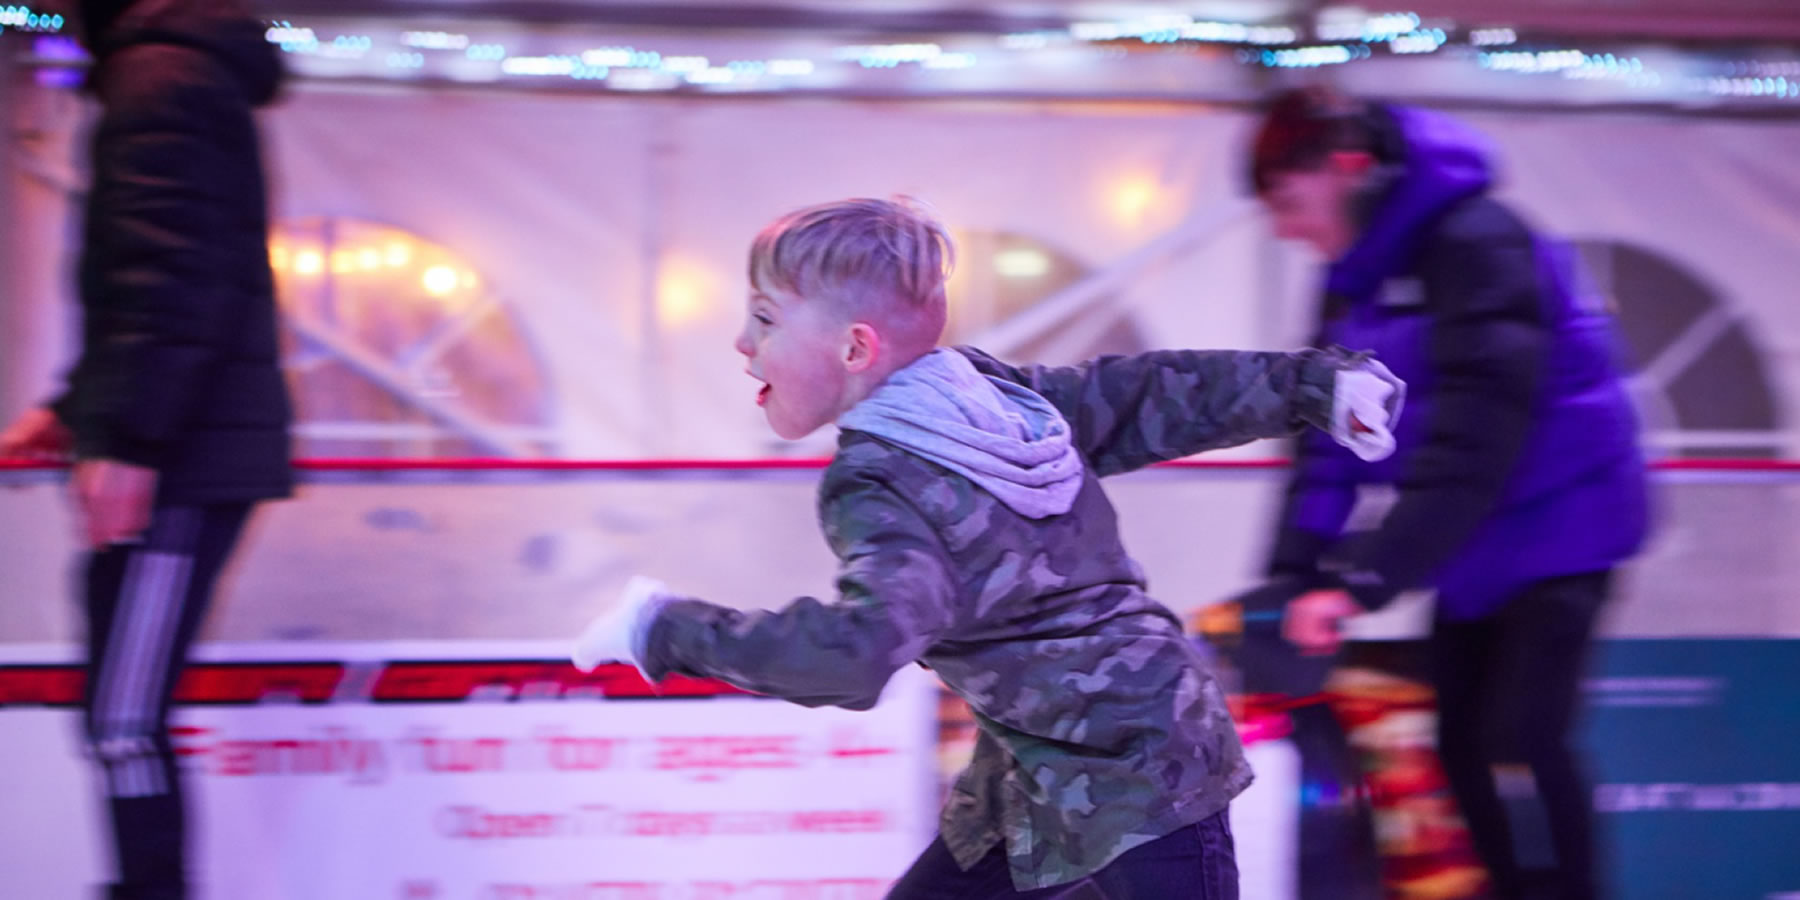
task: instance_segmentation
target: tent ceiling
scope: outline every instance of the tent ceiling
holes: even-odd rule
[[[1071,21],[1125,19],[1161,13],[1237,22],[1298,22],[1332,5],[1311,0],[1197,0],[1185,3],[1088,0],[857,0],[850,2],[815,0],[659,0],[655,2],[613,2],[609,0],[256,0],[270,14],[289,15],[457,17],[543,23],[558,22],[708,28],[839,30],[893,32],[1009,32],[1062,27]],[[1800,4],[1791,0],[1505,0],[1414,0],[1389,6],[1366,6],[1371,12],[1408,11],[1467,24],[1501,25],[1565,35],[1716,41],[1800,41]]]

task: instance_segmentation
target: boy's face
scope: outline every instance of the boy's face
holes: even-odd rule
[[[1268,188],[1260,198],[1270,216],[1275,233],[1279,238],[1307,243],[1328,259],[1335,259],[1348,250],[1356,235],[1351,213],[1352,200],[1361,183],[1364,169],[1357,161],[1347,161],[1335,157],[1316,167],[1283,171],[1272,175]]]
[[[775,433],[786,440],[797,440],[836,420],[842,412],[849,374],[847,367],[850,325],[828,302],[808,301],[793,294],[761,292],[753,287],[748,303],[746,325],[736,340],[736,349],[747,357],[749,375],[765,383],[756,399]]]

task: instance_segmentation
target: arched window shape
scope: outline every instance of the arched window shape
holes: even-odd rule
[[[1693,273],[1649,249],[1620,243],[1592,241],[1577,244],[1586,268],[1618,316],[1633,373],[1632,387],[1649,445],[1659,453],[1684,457],[1736,457],[1769,458],[1781,455],[1784,438],[1778,402],[1767,364],[1752,335],[1752,323]]]
[[[951,300],[945,344],[965,343],[1091,275],[1090,269],[1078,260],[1034,237],[1006,231],[975,231],[956,234],[958,249],[957,266],[949,286]],[[1008,359],[1057,364],[1074,362],[1103,354],[1128,354],[1146,351],[1150,346],[1132,316],[1107,316],[1109,321],[1097,329],[1092,316],[1078,315],[1033,335],[1018,346],[1005,348]],[[1111,302],[1097,302],[1093,308],[1103,310],[1113,307]]]
[[[295,452],[300,456],[371,457],[543,456],[555,453],[554,407],[545,369],[503,300],[467,261],[451,250],[392,226],[339,218],[313,217],[283,221],[271,236],[270,251],[282,313],[285,361],[296,406]]]

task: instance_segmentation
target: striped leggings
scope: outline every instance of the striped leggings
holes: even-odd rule
[[[119,900],[178,900],[186,894],[185,813],[174,752],[166,729],[175,684],[210,601],[213,585],[241,532],[250,504],[157,507],[141,543],[107,547],[86,560],[85,599],[88,622],[88,661],[83,703],[85,732],[91,752],[101,767],[109,800],[119,877],[110,894]]]

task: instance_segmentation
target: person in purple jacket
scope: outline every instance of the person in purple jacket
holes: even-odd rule
[[[1557,862],[1548,879],[1553,897],[1588,898],[1600,895],[1588,784],[1568,740],[1597,615],[1610,594],[1614,568],[1640,550],[1649,524],[1646,477],[1632,409],[1618,368],[1615,326],[1598,297],[1579,282],[1570,249],[1547,239],[1490,194],[1496,179],[1484,138],[1452,117],[1426,110],[1352,101],[1319,89],[1281,93],[1271,103],[1254,142],[1249,177],[1280,238],[1307,242],[1328,261],[1315,341],[1375,352],[1409,387],[1409,412],[1396,426],[1397,453],[1383,461],[1365,462],[1325,441],[1302,438],[1273,548],[1268,574],[1293,586],[1282,633],[1305,652],[1334,652],[1342,618],[1381,607],[1403,590],[1436,589],[1430,668],[1439,703],[1439,755],[1497,897],[1513,898],[1527,893],[1491,764],[1514,759],[1528,764],[1547,815]],[[1392,486],[1394,502],[1379,526],[1348,541],[1345,527],[1361,487]]]

